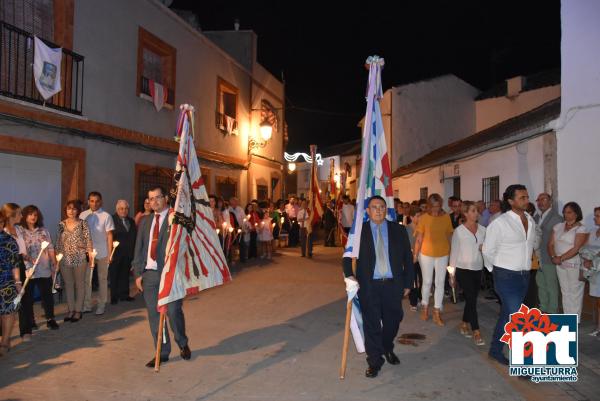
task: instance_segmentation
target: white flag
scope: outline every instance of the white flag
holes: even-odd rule
[[[33,68],[35,84],[41,96],[46,100],[50,98],[57,93],[61,91],[61,79],[60,75],[62,56],[62,48],[51,48],[45,45],[45,43],[36,36],[34,38],[34,63]]]

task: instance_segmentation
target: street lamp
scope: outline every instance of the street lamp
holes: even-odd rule
[[[254,138],[249,138],[248,143],[248,150],[249,152],[255,149],[264,148],[272,137],[272,125],[266,120],[259,125],[259,128],[261,139],[260,141]]]

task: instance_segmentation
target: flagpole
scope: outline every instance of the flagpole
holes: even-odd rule
[[[161,311],[160,314],[158,331],[157,336],[157,342],[156,349],[155,362],[154,371],[158,373],[160,369],[160,358],[161,348],[163,340],[163,334],[165,318],[166,313],[163,311]]]
[[[353,299],[351,299],[347,302],[346,309],[346,315],[345,324],[343,345],[342,354],[342,358],[340,370],[340,380],[344,380],[346,371],[347,361],[347,357],[349,342],[350,331],[350,327],[352,311],[352,307]],[[354,276],[356,273],[356,258],[352,258],[352,269]]]

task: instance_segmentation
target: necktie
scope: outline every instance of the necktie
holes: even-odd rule
[[[382,234],[382,228],[381,230],[382,223],[376,226],[378,231],[377,233],[376,254],[376,267],[379,274],[384,279],[389,271],[389,264],[388,257],[385,251],[385,246]]]
[[[156,255],[160,226],[159,222],[160,216],[160,214],[156,214],[155,219],[155,223],[152,236],[150,256],[152,260],[156,260]]]
[[[129,221],[127,219],[123,218],[122,221],[124,226],[127,232],[128,230],[129,232],[130,226]]]

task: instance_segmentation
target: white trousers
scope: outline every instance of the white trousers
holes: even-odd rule
[[[558,265],[556,269],[562,295],[563,314],[577,314],[579,322],[581,314],[585,283],[579,280],[579,267],[575,266],[563,267],[562,265]]]
[[[431,292],[431,288],[434,278],[434,271],[435,273],[435,280],[434,303],[434,308],[442,309],[443,303],[445,280],[448,262],[448,255],[440,257],[432,257],[420,254],[419,259],[423,279],[422,286],[422,305],[427,306],[428,305]]]

